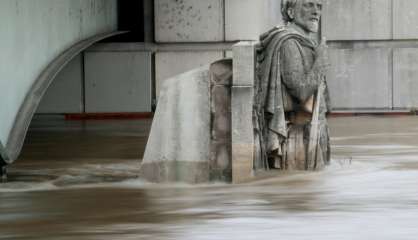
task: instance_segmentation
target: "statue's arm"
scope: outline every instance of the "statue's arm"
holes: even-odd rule
[[[313,67],[306,72],[303,64],[304,60],[300,49],[296,40],[290,39],[283,43],[280,52],[280,64],[281,70],[282,80],[284,84],[287,88],[290,94],[298,99],[301,103],[305,103],[314,93],[318,86],[320,81],[321,75],[316,66],[316,64],[313,64]]]

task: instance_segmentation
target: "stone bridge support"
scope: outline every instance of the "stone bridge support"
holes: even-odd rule
[[[1,48],[0,61],[0,89],[2,89],[2,101],[0,111],[0,167],[6,163],[12,163],[19,155],[29,124],[41,98],[56,75],[72,58],[89,46],[98,41],[115,34],[117,27],[117,0],[39,0],[35,1],[19,0],[2,0],[0,4],[0,14],[2,18],[0,25],[0,32],[1,36],[0,43]]]

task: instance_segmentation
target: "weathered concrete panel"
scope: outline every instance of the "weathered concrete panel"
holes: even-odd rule
[[[392,5],[392,0],[328,0],[324,7],[323,26],[323,35],[329,40],[363,40],[368,39],[372,40],[377,39],[392,39],[392,15],[391,11]],[[403,2],[404,0],[396,2]]]
[[[418,1],[414,0],[393,0],[393,28],[394,39],[418,39],[418,28],[416,27],[418,20]]]
[[[393,72],[394,78],[393,80],[394,108],[409,109],[417,109],[418,107],[418,48],[411,49],[394,49],[394,61]]]
[[[0,54],[0,89],[3,89],[2,104],[0,111],[0,141],[6,146],[15,119],[27,93],[44,68],[57,56],[70,46],[84,39],[100,33],[114,31],[117,26],[117,0],[85,0],[81,1],[51,0],[39,0],[35,1],[19,0],[1,0],[0,5],[0,14],[3,18],[0,22],[0,46],[2,46],[2,54]]]
[[[85,102],[86,112],[151,112],[151,52],[85,52],[85,93],[86,91]]]
[[[330,52],[330,58],[332,65],[328,78],[328,82],[330,90],[332,105],[334,109],[387,109],[392,107],[392,94],[391,87],[392,83],[391,74],[391,55],[389,49],[372,48],[370,49],[332,49]]]
[[[188,51],[186,52],[157,52],[155,56],[156,82],[156,93],[157,97],[161,88],[165,80],[180,74],[188,71],[214,62],[218,60],[223,58],[223,51]]]
[[[203,42],[224,41],[224,19],[223,14],[224,8],[222,0],[155,0],[155,38],[157,42]]]
[[[233,51],[225,51],[224,54],[226,58],[233,58]]]
[[[280,6],[280,1],[276,0],[264,0],[260,1],[248,0],[227,0],[225,3],[225,23],[226,41],[244,40],[258,40],[260,35],[276,25],[282,24],[282,20]]]
[[[49,87],[42,100],[37,110],[37,113],[81,113],[84,111],[83,94],[82,83],[83,85],[83,66],[82,55],[78,55],[59,73]]]

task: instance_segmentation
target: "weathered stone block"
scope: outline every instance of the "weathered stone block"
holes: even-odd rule
[[[233,53],[234,59],[233,66],[234,64],[233,71],[234,78],[233,81],[233,86],[254,86],[255,78],[255,67],[256,55],[255,48],[256,42],[252,41],[246,42],[243,41],[233,46]]]
[[[273,27],[282,23],[280,5],[280,1],[276,0],[265,0],[261,1],[247,0],[227,0],[225,3],[225,25],[226,39],[227,41],[246,40],[258,40],[260,35]]]
[[[212,101],[211,110],[212,120],[211,131],[212,149],[210,165],[211,173],[211,179],[216,181],[218,180],[230,182],[232,177],[231,156],[231,106],[230,104],[231,90],[230,86],[222,85],[213,85],[211,91],[211,97]]]
[[[179,75],[165,82],[160,94],[159,100],[147,145],[141,169],[141,176],[152,182],[165,182],[180,181],[192,183],[209,182],[209,162],[211,150],[211,137],[210,90],[209,65],[201,68]]]
[[[322,24],[323,34],[328,40],[364,40],[387,39],[392,39],[392,14],[391,10],[392,6],[392,0],[328,0],[325,5]],[[404,2],[403,1],[394,1],[397,2]]]
[[[414,0],[393,0],[393,29],[394,39],[418,39],[418,28],[415,27],[418,20],[418,1]]]
[[[330,90],[332,105],[334,109],[388,109],[392,107],[392,93],[391,88],[392,84],[391,73],[391,53],[389,49],[377,48],[371,49],[330,49],[330,59],[332,66],[327,79]]]
[[[418,109],[418,83],[417,79],[418,73],[418,49],[405,48],[405,49],[394,49],[393,72],[394,78],[393,80],[394,108],[403,109]]]
[[[224,10],[223,1],[221,0],[155,0],[155,38],[157,42],[209,42],[224,41],[224,19],[223,14]]]
[[[223,58],[223,51],[189,51],[187,52],[160,52],[156,53],[155,57],[156,83],[156,95],[159,96],[160,89],[166,80],[177,75],[191,70],[200,67],[204,66]]]
[[[155,162],[147,162],[142,164],[140,171],[140,176],[151,182],[159,183],[178,182],[191,183],[189,184],[207,183],[209,180],[209,169],[208,162],[199,162],[177,161],[159,161]]]
[[[150,112],[151,110],[151,54],[150,52],[87,52],[85,55],[85,86],[86,96],[85,100],[86,112]]]
[[[254,90],[252,86],[232,86],[231,109],[231,115],[232,153],[232,175],[233,183],[238,183],[247,181],[253,178],[254,147],[253,109]]]
[[[231,140],[231,96],[232,74],[232,59],[226,59],[213,63],[210,68],[211,74],[211,145],[210,177],[211,181],[215,181],[232,182]]]

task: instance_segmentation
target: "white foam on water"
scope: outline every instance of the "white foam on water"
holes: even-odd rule
[[[24,192],[45,191],[52,191],[60,189],[51,182],[44,182],[40,183],[28,182],[9,182],[7,183],[1,183],[0,186],[0,193],[15,192]]]

